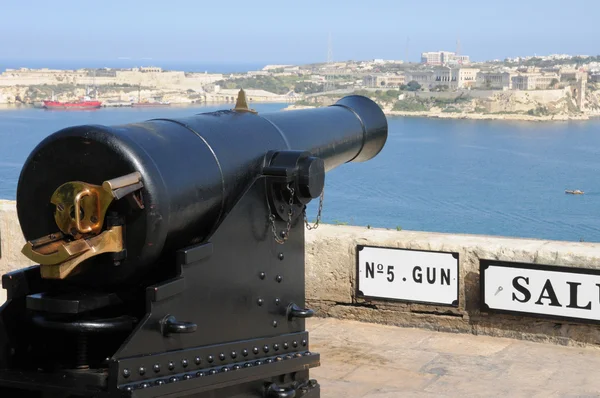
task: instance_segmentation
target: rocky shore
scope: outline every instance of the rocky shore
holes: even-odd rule
[[[526,121],[542,122],[561,121],[576,121],[589,120],[595,116],[586,114],[574,115],[556,115],[538,116],[516,113],[507,113],[497,114],[485,113],[463,112],[443,112],[438,110],[422,111],[396,111],[384,108],[384,113],[388,116],[421,117],[453,119],[488,120]],[[315,108],[314,106],[300,105],[290,105],[283,110],[293,110]]]

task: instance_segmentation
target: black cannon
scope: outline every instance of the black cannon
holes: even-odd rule
[[[309,378],[309,369],[319,365],[319,354],[311,352],[304,320],[315,312],[305,307],[304,252],[304,226],[310,227],[305,212],[307,203],[322,196],[326,172],[346,162],[368,160],[380,152],[387,138],[387,120],[378,105],[363,96],[348,96],[328,108],[260,114],[248,108],[242,90],[235,109],[176,119],[157,119],[141,123],[110,127],[92,125],[67,128],[47,137],[33,150],[22,170],[17,191],[17,211],[26,243],[22,253],[40,265],[3,275],[2,281],[9,300],[0,308],[0,396],[41,397],[181,397],[319,397],[319,383]]]

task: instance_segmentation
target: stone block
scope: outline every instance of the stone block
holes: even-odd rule
[[[31,261],[21,254],[21,250],[25,242],[24,238],[21,231],[16,210],[16,201],[0,200],[0,275],[14,270],[32,265]],[[0,293],[0,304],[6,300],[4,288]]]

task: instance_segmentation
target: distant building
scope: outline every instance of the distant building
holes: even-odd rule
[[[447,51],[438,51],[434,52],[423,52],[421,55],[421,63],[429,65],[447,65],[445,64],[457,65],[470,63],[470,57],[466,55],[457,55],[456,53]]]
[[[431,70],[421,71],[411,71],[406,73],[406,82],[414,81],[418,82],[421,86],[428,88],[442,87],[445,86],[449,89],[458,89],[474,87],[476,83],[477,74],[480,69],[460,67],[439,66]]]
[[[508,90],[512,89],[512,79],[511,81],[512,74],[509,72],[493,71],[483,72],[479,71],[476,76],[476,87],[483,89],[495,89]]]
[[[476,68],[462,67],[457,68],[452,68],[451,81],[451,88],[470,88],[475,87],[476,83],[477,74],[480,70]]]
[[[442,51],[438,51],[434,52],[423,52],[421,55],[421,63],[429,65],[442,65],[447,61],[447,57],[451,54],[455,54],[450,52]]]
[[[140,67],[139,70],[140,72],[145,73],[160,73],[162,72],[162,68],[158,67]]]
[[[277,64],[273,64],[271,65],[267,65],[261,70],[268,71],[275,69],[282,69],[284,68],[293,66],[294,65],[284,64],[280,64],[282,65]]]
[[[558,74],[552,73],[545,74],[541,73],[519,73],[511,77],[512,89],[520,90],[524,90],[547,89],[552,87],[553,83],[560,81],[560,77]]]
[[[399,87],[405,83],[405,74],[371,74],[363,77],[363,84],[367,87],[392,88]]]
[[[435,81],[435,73],[431,70],[422,70],[420,71],[412,71],[406,72],[405,76],[405,80],[407,83],[413,81],[417,82],[422,86],[429,88]]]
[[[465,64],[469,64],[470,62],[470,57],[467,55],[459,55],[453,54],[455,55],[450,55],[449,54],[447,63],[450,64],[456,64],[460,65]]]

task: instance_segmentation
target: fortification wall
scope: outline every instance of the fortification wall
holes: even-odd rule
[[[389,230],[346,226],[321,225],[318,229],[306,232],[306,289],[307,305],[317,310],[319,316],[340,318],[408,327],[418,327],[444,331],[491,335],[551,342],[562,344],[600,344],[600,321],[581,322],[523,315],[509,315],[482,311],[480,260],[494,260],[540,264],[566,269],[583,268],[600,270],[600,243],[549,241],[500,237]],[[361,297],[357,292],[357,249],[359,245],[441,252],[458,252],[458,302],[456,306],[447,306]],[[32,264],[19,253],[24,241],[17,220],[15,202],[9,201],[0,201],[0,274]],[[6,291],[0,290],[0,302],[4,301]],[[593,302],[594,308],[600,303]]]

